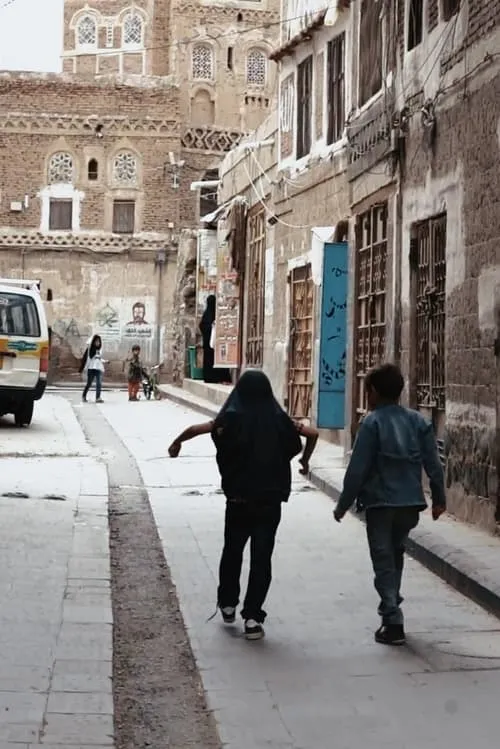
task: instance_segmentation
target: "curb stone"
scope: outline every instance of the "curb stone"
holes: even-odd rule
[[[460,593],[469,598],[496,616],[500,618],[500,554],[496,570],[497,580],[489,568],[467,551],[443,539],[438,534],[426,529],[416,528],[407,542],[407,552],[416,560]],[[170,387],[163,390],[168,400],[201,413],[212,419],[218,412],[218,407],[189,394],[179,388]],[[321,491],[335,501],[338,499],[341,487],[317,474],[314,468],[310,471],[309,480]],[[353,514],[362,521],[365,517],[352,510]]]

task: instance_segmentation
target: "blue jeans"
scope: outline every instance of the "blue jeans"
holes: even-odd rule
[[[96,400],[99,400],[101,396],[102,378],[103,373],[100,370],[90,369],[87,372],[87,382],[83,392],[83,399],[86,399],[88,392],[93,384],[94,378],[96,383]]]
[[[403,625],[404,621],[401,605],[402,601],[401,592],[401,585],[404,561],[405,544],[410,531],[418,525],[420,508],[414,507],[379,507],[366,510],[366,524],[369,547],[375,576],[374,581],[375,587],[380,597],[380,603],[378,611],[384,625]]]

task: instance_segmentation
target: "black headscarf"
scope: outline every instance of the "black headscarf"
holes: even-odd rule
[[[244,495],[245,487],[256,492],[275,491],[288,496],[290,489],[290,460],[301,451],[302,446],[298,432],[290,418],[275,399],[270,381],[262,371],[249,369],[243,373],[215,420],[212,437],[217,450],[217,460],[222,477],[223,489],[228,493]],[[225,483],[230,485],[227,492]]]
[[[206,308],[201,320],[200,325],[200,330],[204,338],[207,336],[210,337],[213,323],[216,317],[216,298],[214,294],[207,296],[206,304]]]

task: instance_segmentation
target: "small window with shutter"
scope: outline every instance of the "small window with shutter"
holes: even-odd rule
[[[133,234],[135,227],[135,201],[127,200],[115,200],[113,204],[113,232],[120,234]]]
[[[53,231],[57,230],[64,231],[72,231],[73,209],[73,204],[72,200],[64,199],[50,199],[49,218],[49,230]]]

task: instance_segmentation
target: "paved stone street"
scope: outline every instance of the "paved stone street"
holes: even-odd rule
[[[348,517],[340,527],[331,520],[332,501],[297,476],[292,499],[285,511],[276,551],[275,580],[268,602],[267,639],[253,645],[242,639],[239,627],[225,628],[217,621],[205,622],[214,609],[217,568],[222,538],[224,502],[218,491],[218,477],[210,439],[202,438],[187,444],[177,462],[164,457],[168,443],[184,426],[204,418],[182,407],[166,403],[127,403],[124,395],[114,395],[100,409],[137,460],[148,492],[210,706],[215,712],[222,741],[232,749],[322,749],[333,744],[337,749],[356,749],[367,744],[375,749],[429,749],[446,746],[492,749],[498,745],[496,705],[500,681],[500,626],[498,620],[461,596],[415,562],[408,563],[405,587],[409,647],[390,651],[373,643],[373,631],[377,625],[376,603],[363,527],[357,519]]]
[[[241,637],[241,625],[224,628],[218,620],[206,621],[214,610],[217,569],[222,539],[224,504],[210,440],[204,437],[187,444],[177,461],[165,457],[169,442],[184,426],[204,418],[186,408],[163,401],[129,404],[124,393],[107,392],[104,406],[76,404],[77,394],[49,395],[39,403],[32,429],[16,430],[8,419],[0,420],[0,539],[2,604],[0,630],[0,749],[102,749],[109,746],[214,749],[219,744],[203,714],[197,673],[189,666],[190,642],[222,743],[230,749],[355,749],[367,745],[374,749],[497,748],[496,702],[500,687],[500,623],[412,560],[408,563],[405,587],[409,647],[390,651],[374,643],[376,600],[362,523],[349,516],[340,527],[331,520],[332,501],[297,475],[279,533],[265,641],[250,644]],[[140,523],[149,522],[148,495],[159,536],[172,578],[161,579],[153,537],[144,535]],[[112,584],[119,592],[115,630],[115,663],[112,671]],[[113,565],[110,572],[108,528],[108,490],[110,494]],[[176,589],[189,640],[181,632],[174,597]],[[146,619],[154,618],[167,639],[149,632]],[[135,641],[124,644],[129,621]],[[121,713],[113,716],[112,673],[115,705],[121,705]],[[116,557],[120,536],[126,557]],[[75,414],[92,438],[88,443]],[[150,669],[145,680],[145,658]]]

